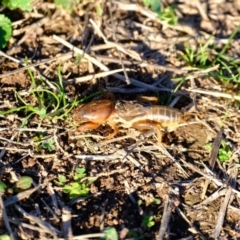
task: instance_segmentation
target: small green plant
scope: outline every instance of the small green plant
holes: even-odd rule
[[[103,9],[102,9],[101,5],[97,5],[96,8],[96,12],[99,17],[102,17],[103,13]]]
[[[66,0],[54,0],[54,4],[57,6],[59,6],[68,11],[71,12],[73,11],[75,6],[81,1],[79,0],[70,0],[72,1]]]
[[[221,147],[218,152],[218,157],[221,162],[225,162],[229,160],[232,155],[232,151],[230,147],[226,142],[227,141],[223,140],[221,142]]]
[[[18,191],[20,191],[25,190],[30,188],[32,183],[33,183],[33,179],[31,177],[27,176],[24,176],[20,177],[20,178],[16,184],[14,188]]]
[[[163,9],[161,7],[161,1],[159,0],[143,0],[143,2],[144,6],[149,7],[157,14],[159,19],[163,22],[165,22],[170,25],[174,25],[178,22],[178,18],[175,13],[175,8],[171,6],[169,6]]]
[[[2,3],[5,7],[9,8],[10,10],[19,9],[23,11],[32,11],[31,2],[32,4],[33,0],[3,0]]]
[[[4,182],[0,181],[0,194],[4,192],[6,188],[6,186]]]
[[[84,168],[78,168],[69,176],[68,180],[64,175],[58,175],[58,180],[54,182],[60,186],[64,186],[63,188],[63,192],[67,194],[68,194],[69,198],[71,199],[78,196],[84,196],[88,195],[90,190],[89,187],[97,178],[87,178],[86,175],[86,169]],[[69,184],[65,185],[68,181]]]
[[[37,152],[39,152],[42,148],[46,149],[50,152],[54,151],[55,149],[55,141],[53,137],[51,137],[47,139],[46,140],[45,134],[46,136],[46,133],[42,133],[42,132],[38,134],[33,138],[34,142],[34,145]]]
[[[0,14],[0,49],[3,49],[7,44],[12,36],[12,23],[10,19],[3,14]],[[0,2],[3,6],[11,10],[19,9],[22,11],[31,11],[32,9],[31,4],[33,0],[4,0]]]
[[[42,147],[46,149],[51,152],[55,150],[55,141],[53,137],[50,138],[46,140],[48,141],[46,141],[42,142]]]
[[[30,188],[33,182],[33,179],[31,177],[27,176],[21,176],[19,179],[13,186],[9,186],[4,183],[5,182],[0,181],[0,194],[5,192],[6,191],[9,193],[7,194],[11,194],[15,192],[21,192]]]
[[[221,140],[221,144],[218,152],[218,159],[222,162],[227,162],[231,157],[233,153],[230,147],[226,142],[225,140]],[[209,153],[212,149],[212,144],[206,144],[205,147]]]
[[[145,228],[150,228],[155,225],[155,222],[153,216],[145,216],[143,220],[143,226],[147,227]]]
[[[40,120],[47,118],[64,119],[64,116],[68,114],[72,109],[76,103],[75,99],[72,104],[66,102],[66,94],[64,88],[60,68],[60,66],[58,71],[59,77],[59,83],[51,82],[55,86],[55,90],[48,88],[44,82],[40,80],[37,82],[34,77],[30,69],[28,69],[28,73],[29,73],[33,88],[29,93],[30,97],[28,96],[27,100],[23,99],[18,92],[14,91],[16,96],[22,105],[23,106],[12,108],[12,109],[0,112],[0,115],[6,115],[14,112],[23,111],[27,112],[27,116],[23,119],[21,127],[25,127],[31,117],[35,115],[39,116]],[[50,140],[50,142],[44,144],[44,147],[53,150],[53,140]],[[36,105],[31,105],[33,101]],[[31,101],[29,104],[29,98]]]
[[[239,32],[240,24],[232,33],[228,40],[227,44],[219,50],[214,43],[213,45],[211,36],[205,44],[201,44],[195,49],[189,46],[185,46],[184,53],[181,57],[185,60],[187,64],[193,67],[200,69],[204,69],[213,67],[217,65],[219,66],[217,70],[208,73],[209,76],[213,77],[223,83],[227,87],[232,85],[232,89],[237,89],[240,85],[239,79],[240,77],[240,60],[231,58],[227,55],[227,51],[230,47],[231,42],[238,32]]]
[[[152,203],[158,205],[161,203],[161,200],[157,198],[155,198]]]
[[[89,193],[90,189],[88,188],[88,184],[82,183],[74,182],[69,185],[66,185],[63,190],[63,192],[68,194],[70,199],[75,198],[73,197],[83,196],[87,196]]]
[[[58,174],[58,180],[53,181],[58,185],[60,186],[64,186],[66,184],[67,180],[67,179],[64,175],[60,174]]]
[[[12,239],[9,235],[5,234],[1,235],[0,236],[0,240],[11,240]]]
[[[185,53],[182,57],[187,63],[193,67],[203,68],[204,69],[208,63],[207,60],[208,60],[210,55],[210,51],[208,48],[208,42],[206,42],[202,47],[201,43],[199,47],[197,50],[195,50],[190,47],[186,46],[185,49]]]
[[[5,16],[1,14],[0,15],[0,49],[2,49],[6,46],[12,35],[12,24],[10,19]]]
[[[109,227],[107,228],[102,232],[106,235],[98,240],[118,240],[118,235],[116,229],[113,227]]]

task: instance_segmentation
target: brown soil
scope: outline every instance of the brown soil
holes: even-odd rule
[[[239,24],[240,5],[238,1],[184,1],[175,4],[179,22],[172,26],[158,20],[149,8],[147,12],[141,1],[82,1],[71,14],[50,3],[41,1],[35,1],[35,11],[21,15],[16,12],[13,37],[3,52],[16,60],[2,56],[0,68],[0,101],[1,111],[20,108],[5,115],[0,111],[0,180],[7,185],[6,191],[0,195],[0,235],[5,233],[16,239],[95,239],[85,234],[102,233],[107,227],[114,227],[120,239],[240,239],[240,197],[238,164],[240,155],[240,129],[239,98],[235,98],[239,92],[239,83],[225,85],[208,73],[217,73],[217,66],[206,67],[205,71],[191,67],[182,59],[187,45],[197,50],[208,41],[213,41],[206,49],[213,61],[217,54],[226,44],[230,36]],[[73,102],[75,97],[82,99],[90,95],[107,89],[113,93],[116,101],[134,101],[140,96],[158,96],[162,105],[172,105],[185,113],[190,113],[191,117],[173,129],[167,129],[163,135],[163,144],[158,143],[155,132],[142,133],[132,128],[121,128],[117,136],[110,140],[104,141],[104,137],[112,131],[108,124],[102,124],[98,129],[81,134],[73,126],[71,113],[61,119],[47,118],[41,120],[37,114],[31,115],[26,125],[22,128],[23,121],[29,112],[19,107],[24,106],[23,101],[35,108],[39,104],[31,92],[33,86],[29,73],[23,64],[26,56],[39,89],[48,89],[57,93],[54,83],[59,83],[58,68],[60,64],[68,103]],[[76,168],[86,168],[87,178],[97,177],[90,187],[89,194],[71,199],[56,182],[59,173],[69,178]],[[15,192],[13,187],[21,176],[30,176],[35,181],[31,188],[20,193]],[[223,163],[218,160],[219,139],[224,139],[232,153],[228,162]],[[239,33],[237,33],[228,48],[227,55],[235,59],[239,67]],[[80,58],[70,49],[52,36],[55,35],[87,53]],[[54,151],[43,148],[41,142],[54,138]],[[97,74],[122,68],[126,70],[118,73],[104,74],[99,78]],[[174,94],[170,93],[180,84],[175,80],[186,76],[185,80]],[[154,226],[146,226],[145,221],[149,215],[153,217]],[[99,5],[103,8],[103,16],[98,16],[96,9]],[[162,1],[164,6],[172,5],[174,1]],[[207,144],[212,144],[212,150],[207,149]],[[91,76],[86,80],[80,78],[85,76]],[[99,27],[100,31],[95,28],[94,23]]]

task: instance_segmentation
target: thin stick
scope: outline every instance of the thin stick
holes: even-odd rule
[[[219,132],[218,132],[213,144],[213,145],[209,160],[209,164],[211,168],[212,171],[214,168],[215,163],[217,159],[218,151],[220,147],[221,141],[222,140],[223,128],[220,128]],[[204,199],[207,189],[210,183],[210,180],[206,180],[203,189],[201,196],[201,199]]]
[[[167,231],[168,225],[170,221],[172,211],[174,207],[173,200],[171,199],[167,196],[166,202],[164,206],[164,209],[162,217],[161,224],[159,229],[158,240],[160,240],[164,239],[165,232]]]
[[[65,206],[64,206],[62,210],[62,214],[63,230],[63,235],[65,238],[66,239],[72,239],[73,235],[72,233],[71,220],[72,216],[71,215],[71,211],[69,207]]]
[[[6,209],[2,200],[2,194],[0,194],[0,209],[2,213],[2,215],[4,222],[6,228],[11,238],[11,240],[14,240],[15,239],[14,236],[13,232],[9,223],[7,214]]]
[[[234,168],[230,170],[230,173],[229,178],[231,182],[230,181],[231,185],[232,186],[228,186],[227,190],[226,188],[226,194],[224,198],[224,200],[221,205],[218,216],[218,220],[216,225],[214,235],[214,239],[218,239],[220,234],[220,232],[224,222],[224,218],[226,214],[227,208],[233,192],[232,193],[232,188],[233,188],[236,181],[237,176],[238,172],[238,169],[236,168]]]
[[[223,128],[221,127],[214,141],[211,153],[209,160],[209,164],[211,168],[212,169],[213,169],[217,158],[219,148],[220,148],[222,137],[223,132]]]
[[[78,48],[66,41],[56,35],[53,35],[53,39],[61,43],[65,46],[72,50],[74,52],[81,55],[92,63],[97,66],[104,71],[109,71],[109,68],[108,68],[104,65],[88,54],[82,50]]]
[[[0,78],[6,77],[28,69],[30,68],[31,69],[34,67],[48,63],[52,62],[59,59],[67,57],[68,58],[72,57],[73,56],[73,52],[64,54],[60,57],[55,57],[48,59],[46,59],[40,62],[27,65],[23,62],[22,61],[12,57],[8,55],[1,51],[0,50],[0,55],[1,55],[13,61],[14,62],[18,63],[24,66],[24,67],[19,68],[15,70],[2,74],[0,74]]]
[[[178,73],[180,74],[188,72],[188,70],[186,69],[182,69],[168,66],[164,66],[155,64],[150,64],[146,62],[136,61],[122,60],[122,63],[125,65],[136,65],[140,67],[150,67],[156,69],[165,71]],[[119,59],[107,56],[99,55],[95,55],[96,58],[103,61],[114,63],[121,63]]]
[[[203,236],[203,235],[191,222],[187,217],[181,210],[181,209],[177,207],[176,209],[179,215],[188,223],[192,230],[194,230],[194,232],[198,233],[201,237],[203,240],[207,239]]]
[[[72,79],[69,79],[63,82],[66,84],[73,83],[77,83],[84,82],[98,78],[100,78],[115,74],[116,73],[125,71],[122,69],[115,69],[117,70],[107,71],[95,74],[91,74],[86,76],[81,77]],[[132,70],[128,68],[129,69],[124,69],[127,71],[131,71],[129,70],[134,71]]]
[[[226,93],[219,92],[207,90],[201,89],[188,89],[189,92],[194,92],[206,95],[210,95],[216,97],[221,97],[230,99],[235,100],[240,100],[240,96],[235,95]]]

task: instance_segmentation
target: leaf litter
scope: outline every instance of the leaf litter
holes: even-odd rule
[[[165,133],[163,139],[164,145],[158,144],[154,133],[140,133],[133,129],[122,129],[114,139],[103,141],[110,129],[107,125],[83,134],[77,133],[72,127],[71,117],[60,119],[49,118],[41,120],[37,115],[31,116],[24,127],[22,123],[28,112],[21,110],[0,116],[1,148],[0,161],[0,180],[6,184],[7,190],[0,197],[0,208],[1,216],[0,234],[7,233],[15,239],[61,239],[65,238],[90,239],[104,236],[103,230],[113,226],[121,239],[207,239],[212,238],[227,239],[240,236],[240,211],[239,172],[240,122],[238,97],[239,85],[236,84],[229,90],[230,83],[221,83],[210,74],[219,70],[220,65],[206,66],[204,70],[188,65],[181,57],[185,52],[187,43],[194,49],[199,49],[208,40],[220,50],[227,44],[229,37],[238,26],[240,6],[237,1],[223,1],[209,1],[179,2],[175,9],[179,20],[177,24],[170,25],[157,19],[156,14],[143,6],[142,1],[80,1],[72,15],[49,2],[36,1],[36,11],[23,14],[18,24],[14,24],[13,39],[2,54],[0,99],[1,112],[20,107],[22,103],[16,93],[33,106],[37,104],[31,94],[32,86],[24,58],[28,57],[28,64],[40,89],[49,89],[54,92],[58,92],[55,83],[59,83],[58,66],[61,65],[61,72],[68,103],[74,102],[75,97],[82,99],[92,94],[107,89],[115,94],[116,101],[135,101],[137,96],[156,96],[157,92],[161,104],[168,105],[194,113],[200,113],[182,126]],[[56,183],[59,174],[69,177],[78,168],[85,168],[87,174],[86,179],[97,178],[89,187],[89,194],[70,199]],[[22,176],[30,176],[33,180],[32,188],[19,193],[12,191],[12,188]],[[228,162],[220,163],[218,156],[221,138],[225,140],[233,153]],[[235,59],[239,58],[239,32],[230,43],[228,56]],[[100,5],[104,14],[99,17],[97,9]],[[170,5],[172,1],[162,1],[163,6]],[[205,148],[208,143],[212,143],[212,151]],[[46,145],[50,141],[54,140],[55,146]]]

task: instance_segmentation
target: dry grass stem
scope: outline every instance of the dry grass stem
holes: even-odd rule
[[[62,210],[62,214],[63,230],[63,234],[64,238],[71,239],[73,238],[71,223],[71,211],[68,207],[64,206]]]
[[[167,238],[168,236],[169,231],[168,227],[171,217],[172,212],[175,206],[174,207],[173,199],[166,197],[163,213],[162,218],[161,224],[159,229],[158,240],[163,240],[165,235]]]
[[[239,96],[232,94],[219,92],[207,90],[201,89],[188,89],[189,92],[201,93],[200,94],[213,96],[219,98],[226,98],[234,100],[238,100],[238,101],[240,100],[240,96]]]
[[[0,212],[2,216],[4,223],[7,229],[9,236],[10,234],[11,239],[15,239],[15,237],[11,227],[9,223],[9,221],[6,209],[2,199],[2,195],[0,192]]]
[[[225,195],[224,199],[221,204],[219,211],[218,218],[217,218],[218,220],[213,235],[215,239],[219,238],[220,232],[224,222],[224,220],[226,213],[228,205],[229,205],[230,199],[233,193],[232,189],[235,187],[236,178],[237,178],[238,171],[236,168],[232,168],[230,171],[229,178],[231,186],[229,186],[227,187],[224,195]]]
[[[239,20],[240,4],[236,1],[169,1],[115,1],[86,0],[76,1],[65,1],[71,4],[72,12],[48,1],[37,0],[33,2],[34,11],[12,10],[6,7],[1,11],[12,21],[13,35],[5,47],[1,49],[0,80],[0,213],[1,217],[0,236],[7,234],[13,239],[83,239],[106,238],[104,230],[115,231],[119,239],[198,239],[221,238],[232,239],[239,238],[240,200],[240,142],[239,81],[240,75]],[[183,114],[181,122],[171,113],[156,112],[149,114],[148,109],[155,105],[173,106]],[[98,105],[90,104],[80,111],[80,105],[105,98],[112,101],[109,108],[106,101],[96,101]],[[123,111],[122,124],[117,114],[126,102],[128,106]],[[110,140],[105,138],[118,128],[117,134]],[[114,96],[110,97],[106,90],[114,92]],[[158,126],[159,132],[154,131]]]
[[[69,79],[63,82],[67,84],[72,83],[78,83],[85,82],[95,79],[101,78],[112,75],[117,73],[125,71],[122,69],[116,69],[111,71],[107,71],[100,73],[92,74],[87,76],[71,79]],[[132,71],[132,70],[128,68],[126,69],[124,70],[126,71]]]

